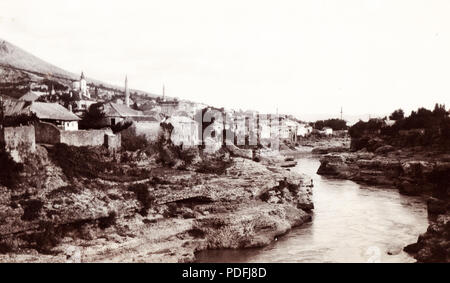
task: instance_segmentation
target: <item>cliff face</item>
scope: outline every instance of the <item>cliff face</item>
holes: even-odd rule
[[[293,227],[310,220],[309,210],[313,208],[309,178],[275,167],[270,167],[242,158],[231,159],[229,165],[222,174],[199,173],[192,170],[177,170],[154,164],[153,159],[139,154],[130,154],[125,161],[114,163],[115,156],[101,157],[113,163],[101,163],[105,167],[92,175],[73,164],[71,168],[59,167],[57,161],[49,157],[46,149],[38,146],[37,153],[30,158],[22,175],[24,181],[13,189],[0,187],[0,254],[0,262],[61,262],[72,261],[95,262],[181,262],[194,260],[196,251],[209,248],[232,248],[253,247],[266,245]],[[100,165],[80,155],[82,151],[73,151],[88,170]],[[93,150],[92,155],[102,156],[102,152]]]

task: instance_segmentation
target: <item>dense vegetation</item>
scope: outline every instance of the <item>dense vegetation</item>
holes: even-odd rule
[[[14,187],[19,183],[20,179],[20,174],[23,170],[23,164],[17,163],[13,160],[9,153],[4,150],[0,150],[0,185],[2,185],[8,187]]]
[[[30,113],[32,114],[23,114],[11,116],[7,116],[3,118],[3,119],[0,123],[5,127],[15,127],[34,124],[33,123],[38,121],[38,120],[34,113]]]
[[[347,123],[345,120],[337,119],[329,119],[327,120],[321,120],[317,121],[314,123],[312,123],[313,128],[318,130],[322,130],[327,127],[331,128],[335,131],[343,130],[347,130],[348,128]]]
[[[353,141],[364,139],[368,140],[370,136],[381,138],[388,144],[399,146],[438,146],[442,148],[446,148],[450,147],[449,143],[450,139],[450,119],[449,114],[444,105],[437,104],[432,111],[424,108],[420,108],[416,111],[412,111],[409,117],[405,117],[401,109],[397,110],[390,115],[390,119],[396,122],[392,125],[387,125],[386,119],[372,119],[367,122],[360,121],[349,129],[349,133]]]

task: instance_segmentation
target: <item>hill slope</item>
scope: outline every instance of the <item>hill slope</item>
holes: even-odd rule
[[[0,38],[0,95],[8,95],[16,98],[26,91],[31,82],[38,82],[44,79],[50,79],[65,85],[69,86],[73,80],[79,79],[79,74],[75,74],[62,69],[47,62],[12,44]],[[106,89],[120,92],[123,91],[123,86],[116,86],[93,79],[87,78],[87,83],[103,89]],[[149,97],[156,97],[156,95],[138,90],[131,90],[132,92]]]
[[[72,73],[66,71],[53,65],[46,62],[33,55],[14,45],[4,40],[0,40],[0,65],[3,65],[5,67],[10,67],[23,70],[59,78],[76,79],[76,75]]]

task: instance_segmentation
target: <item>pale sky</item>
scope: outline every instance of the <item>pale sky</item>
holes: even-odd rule
[[[103,0],[42,0],[36,1],[14,0],[1,0],[0,5],[0,37],[63,69],[76,73],[83,70],[88,77],[120,85],[128,73],[130,87],[160,94],[163,82],[168,95],[229,108],[253,109],[265,112],[275,112],[278,106],[280,112],[301,115],[326,113],[338,117],[341,105],[347,115],[372,114],[386,114],[402,106],[407,112],[420,106],[432,107],[436,102],[450,104],[450,0],[296,0],[292,1],[236,0],[221,1],[209,0],[129,0],[125,1]]]

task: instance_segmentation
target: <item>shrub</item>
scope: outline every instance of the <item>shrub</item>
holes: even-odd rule
[[[15,162],[12,158],[9,153],[3,150],[0,150],[0,185],[2,185],[11,188],[15,187],[20,181],[20,174],[24,168],[23,164]]]
[[[52,249],[60,243],[62,239],[61,231],[58,231],[51,222],[40,222],[40,228],[43,232],[36,233],[30,236],[30,240],[29,238],[28,241],[37,243],[35,247],[38,252],[45,254],[52,254]]]
[[[116,223],[117,215],[115,211],[109,213],[108,217],[100,218],[99,220],[99,224],[98,224],[101,229],[105,229],[110,227]]]
[[[233,161],[224,161],[219,158],[215,159],[207,160],[205,160],[198,164],[198,169],[197,167],[196,172],[201,173],[211,174],[222,175],[225,173],[227,168],[231,166],[232,162]]]
[[[121,122],[111,126],[113,133],[117,133],[127,129],[132,125],[132,122],[130,121],[123,121]]]
[[[148,147],[150,144],[144,135],[137,135],[132,131],[125,131],[121,133],[121,141],[122,149],[126,151],[135,151],[142,150]]]
[[[24,208],[24,213],[21,219],[25,221],[31,221],[36,220],[39,216],[40,213],[43,206],[43,202],[40,200],[28,200],[24,201],[19,202]]]
[[[315,122],[314,124],[314,128],[320,130],[321,130],[326,127],[332,128],[334,131],[343,130],[347,130],[348,128],[347,123],[345,120],[337,119],[330,119],[326,120],[320,120]]]
[[[139,201],[142,206],[142,209],[138,212],[143,216],[147,216],[148,214],[148,209],[151,208],[152,204],[153,204],[155,199],[154,196],[150,195],[149,191],[148,190],[148,186],[144,184],[135,184],[133,185],[129,185],[128,190],[132,192],[136,195],[137,200]]]
[[[90,179],[96,178],[106,171],[110,171],[116,169],[116,165],[112,162],[103,161],[102,153],[100,151],[86,147],[80,147],[70,146],[63,144],[56,144],[49,152],[49,156],[54,160],[57,165],[61,167],[65,175],[69,178],[84,177]]]
[[[23,125],[29,125],[34,123],[34,122],[38,121],[37,117],[33,114],[27,115],[29,114],[20,114],[22,115],[8,116],[4,117],[2,123],[4,127],[17,127]]]

